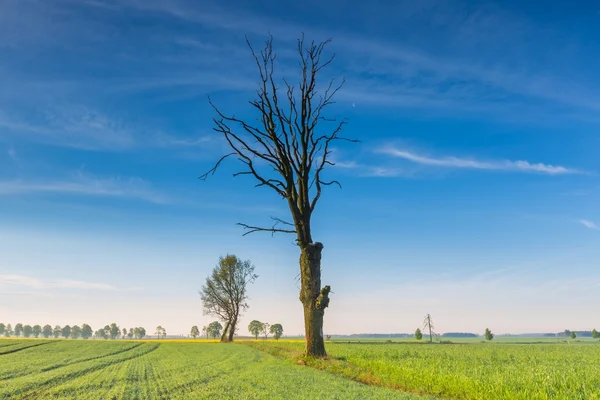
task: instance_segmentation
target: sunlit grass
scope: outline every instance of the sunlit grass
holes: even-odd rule
[[[508,400],[553,399],[600,399],[600,345],[591,341],[566,344],[493,344],[445,344],[389,343],[382,342],[366,344],[357,342],[351,343],[332,342],[327,345],[328,359],[307,359],[302,356],[303,345],[299,343],[247,342],[245,344],[293,362],[302,362],[309,366],[338,374],[361,382],[454,399]]]
[[[419,399],[423,398],[390,389],[365,386],[341,377],[290,363],[241,344],[216,344],[206,340],[160,339],[143,341],[125,340],[21,340],[7,341],[2,349],[22,346],[20,351],[0,355],[0,399],[117,399],[343,399]]]

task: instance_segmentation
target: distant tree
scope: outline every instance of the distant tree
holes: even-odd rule
[[[81,328],[81,337],[86,340],[93,336],[93,332],[91,326],[85,323],[84,323]]]
[[[161,325],[157,326],[155,333],[156,334],[158,339],[160,339],[162,335],[163,339],[166,335],[166,331]]]
[[[424,321],[424,329],[429,331],[429,338],[430,338],[429,342],[432,343],[434,331],[433,332],[434,327],[433,322],[431,318],[430,314],[426,314]]]
[[[69,325],[65,325],[61,330],[61,335],[66,339],[70,337],[71,333],[71,328]]]
[[[133,339],[134,335],[134,330],[133,328],[129,328],[129,330],[127,334],[128,339]]]
[[[110,328],[108,325],[103,328],[99,329],[95,332],[95,337],[100,338],[106,340],[110,337]]]
[[[42,327],[39,325],[34,325],[33,328],[33,336],[36,338],[38,338],[42,332]]]
[[[270,332],[274,337],[277,341],[282,336],[283,332],[283,328],[281,324],[278,323],[270,326]]]
[[[593,329],[592,332],[592,338],[595,339],[600,339],[600,332],[599,332],[595,329]]]
[[[414,334],[415,339],[419,341],[422,340],[423,335],[422,334],[421,330],[418,328],[417,328]]]
[[[568,329],[565,329],[564,334],[564,336],[568,338],[569,336],[570,338],[571,333],[572,332]]]
[[[27,338],[31,337],[33,333],[33,329],[31,325],[26,325],[24,326],[23,327],[23,335],[26,339]]]
[[[61,336],[62,328],[58,325],[56,325],[53,330],[53,334],[54,338],[59,338]]]
[[[263,323],[257,320],[252,320],[254,321],[251,321],[248,327],[248,330],[255,338],[257,341],[258,336],[262,331],[264,327]]]
[[[6,329],[6,325],[4,323],[0,323],[0,335],[3,335],[5,333]]]
[[[128,329],[124,328],[122,330],[122,339],[126,339],[125,338],[127,334],[127,330]]]
[[[42,328],[42,335],[44,338],[48,338],[52,336],[53,334],[53,330],[51,326],[47,324]]]
[[[213,321],[208,325],[207,330],[208,334],[214,339],[215,339],[221,335],[221,331],[223,328],[221,324],[217,321]]]
[[[234,255],[228,255],[225,257],[220,257],[218,265],[214,267],[211,276],[207,277],[205,282],[200,291],[204,314],[213,315],[219,318],[226,324],[221,337],[221,341],[226,342],[232,342],[237,327],[238,319],[249,306],[244,302],[248,299],[247,292],[247,285],[255,281],[258,276],[254,272],[254,267],[249,260],[243,261]]]
[[[570,336],[571,339],[575,339],[577,336],[575,332],[573,331],[571,331]]]
[[[23,326],[21,323],[17,323],[14,328],[14,334],[16,337],[20,337],[22,335],[23,331]]]
[[[494,335],[489,328],[486,328],[485,331],[484,336],[486,340],[491,341],[494,337]]]
[[[13,329],[11,324],[7,324],[5,328],[4,335],[5,337],[9,337],[13,335]]]
[[[75,325],[76,326],[71,327],[71,338],[73,339],[77,339],[81,336],[82,330],[79,326]]]
[[[193,326],[191,329],[190,334],[194,339],[198,337],[200,334],[198,326]]]
[[[206,340],[207,338],[208,340],[209,334],[208,326],[203,326],[202,330],[202,334],[206,336]]]
[[[325,338],[328,342],[329,341],[331,340],[331,335],[326,335]]]
[[[115,324],[117,323],[111,323],[109,330],[110,339],[113,340],[117,339],[119,336],[121,332],[119,327]]]
[[[264,335],[266,341],[270,332],[270,324],[268,323],[264,323],[262,329],[261,333]]]
[[[134,335],[136,338],[137,339],[143,339],[146,335],[146,330],[142,327],[137,327],[135,328],[134,329]]]

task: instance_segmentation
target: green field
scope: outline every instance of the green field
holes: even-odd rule
[[[431,344],[408,342],[387,343],[382,341],[369,343],[351,342],[329,342],[327,350],[332,361],[309,361],[309,365],[330,371],[357,380],[373,384],[453,399],[521,399],[525,400],[538,399],[600,399],[600,345],[590,340],[570,343],[538,343],[534,344],[509,342],[480,344],[472,339],[471,343],[447,344]],[[281,358],[293,360],[301,356],[302,343],[268,342],[247,342],[251,346],[277,355]]]
[[[10,340],[0,340],[0,399],[44,399],[61,398],[84,399],[261,399],[412,399],[421,398],[390,389],[368,386],[325,372],[294,364],[241,344],[224,344],[193,342],[156,342],[73,340]]]
[[[329,342],[327,360],[303,359],[301,342],[247,341],[231,344],[208,343],[204,341],[168,340],[151,341],[49,340],[20,340],[2,339],[0,343],[0,399],[74,398],[84,399],[199,399],[203,398],[246,399],[430,399],[600,399],[600,345],[589,340],[569,343],[479,343],[431,344],[408,342]]]

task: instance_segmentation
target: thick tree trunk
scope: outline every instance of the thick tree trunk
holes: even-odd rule
[[[300,300],[304,307],[305,334],[306,346],[305,356],[323,357],[326,356],[323,334],[323,323],[324,311],[328,304],[329,287],[321,288],[321,255],[323,247],[322,243],[316,242],[301,247],[300,265],[301,273],[301,283]]]
[[[237,315],[236,315],[231,323],[229,333],[228,340],[229,342],[233,342],[234,339],[233,338],[235,333],[235,329],[237,324]]]
[[[229,341],[228,338],[228,331],[230,326],[230,322],[228,320],[225,327],[220,340],[221,342],[225,342]]]

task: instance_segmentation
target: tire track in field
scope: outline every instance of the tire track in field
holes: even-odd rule
[[[167,396],[171,395],[174,393],[183,393],[188,392],[190,387],[196,387],[199,385],[206,385],[215,380],[223,377],[223,374],[230,374],[234,371],[246,369],[248,365],[253,361],[249,358],[241,360],[238,358],[239,363],[229,363],[233,358],[239,357],[239,354],[232,353],[223,358],[216,358],[211,362],[205,362],[200,365],[196,365],[196,368],[200,367],[199,372],[203,372],[202,377],[198,377],[193,380],[189,380],[185,382],[168,388]],[[228,368],[223,368],[219,367],[222,363],[226,366],[232,366]]]
[[[99,356],[95,356],[88,358],[82,359],[69,363],[64,363],[56,364],[42,369],[38,372],[46,372],[73,365],[85,362],[104,358],[114,356],[128,352],[140,346],[145,343],[136,343],[131,347],[119,350],[112,353],[107,354]]]
[[[12,374],[12,375],[0,376],[0,382],[32,375],[50,371],[84,362],[90,361],[94,360],[118,355],[132,350],[142,345],[144,343],[136,343],[131,347],[127,348],[111,353],[98,356],[94,356],[87,358],[79,359],[69,363],[59,363],[37,370],[24,371],[24,372]]]
[[[15,353],[20,351],[29,349],[33,347],[37,347],[39,346],[46,345],[54,343],[58,343],[56,342],[49,341],[47,342],[36,343],[28,346],[20,347],[16,349],[9,349],[3,352],[0,351],[0,356],[2,356]]]
[[[150,347],[148,351],[130,356],[122,359],[116,360],[113,362],[107,362],[93,365],[87,368],[63,375],[56,376],[41,382],[38,380],[33,383],[34,387],[26,386],[9,394],[9,398],[15,396],[22,395],[22,398],[40,398],[37,392],[49,386],[53,386],[75,378],[79,379],[88,374],[138,358],[148,355],[160,347],[158,343]]]

